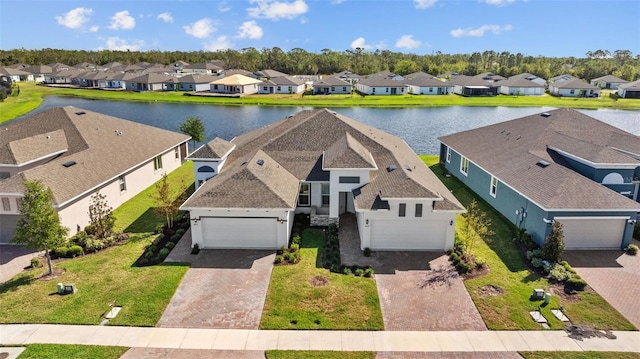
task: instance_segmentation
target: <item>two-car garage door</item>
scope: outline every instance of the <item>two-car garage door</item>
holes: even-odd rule
[[[581,217],[555,217],[563,226],[565,249],[620,249],[627,220],[627,218],[621,217],[593,217],[589,218]]]
[[[449,225],[448,221],[412,221],[382,220],[376,219],[371,221],[371,239],[370,241],[371,249],[378,250],[445,250],[446,232]]]
[[[223,217],[203,217],[201,219],[203,234],[203,248],[242,248],[273,249],[277,248],[277,218],[245,218]]]

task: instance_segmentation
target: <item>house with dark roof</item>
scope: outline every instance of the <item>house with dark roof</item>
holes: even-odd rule
[[[33,74],[30,73],[17,68],[7,67],[0,67],[0,74],[3,74],[9,76],[14,83],[22,81],[33,81],[34,79]]]
[[[354,85],[359,81],[362,80],[363,77],[350,71],[344,71],[340,72],[331,76],[339,78]]]
[[[640,99],[640,80],[636,80],[636,81],[623,84],[619,85],[617,91],[618,96],[623,98],[627,98]]]
[[[88,210],[91,195],[98,191],[105,196],[109,206],[116,208],[161,178],[164,173],[169,173],[180,166],[187,152],[187,141],[191,138],[186,135],[70,106],[62,108],[53,108],[18,121],[13,121],[0,127],[0,197],[2,204],[0,208],[0,243],[10,242],[20,216],[18,207],[24,192],[24,180],[39,180],[53,191],[54,205],[60,216],[62,225],[68,227],[72,236],[78,227],[83,228],[89,223]]]
[[[497,81],[496,84],[499,85],[500,93],[507,95],[526,96],[524,95],[533,96],[540,96],[545,94],[545,85],[546,81],[536,76],[524,73],[524,74],[515,75],[503,80]]]
[[[565,249],[621,249],[631,242],[632,232],[640,211],[640,137],[626,132],[571,109],[559,109],[441,137],[440,160],[451,174],[459,179],[519,228],[527,231],[539,245],[543,245],[554,221],[563,223]]]
[[[288,76],[288,74],[280,72],[280,71],[269,69],[264,69],[266,70],[261,70],[254,73],[257,79],[258,78],[264,80],[268,80],[279,77]]]
[[[407,86],[402,81],[398,81],[387,77],[375,77],[371,78],[369,77],[356,83],[356,90],[361,93],[367,95],[403,95],[407,93]]]
[[[165,84],[166,90],[169,91],[210,91],[210,83],[218,79],[218,76],[206,75],[201,75],[190,74],[183,76],[169,79]]]
[[[490,79],[488,80],[482,77],[476,76],[458,75],[452,78],[447,82],[453,86],[453,93],[464,96],[495,96],[498,94],[500,86],[494,81]]]
[[[193,160],[198,189],[180,208],[190,212],[192,237],[192,244],[204,248],[277,248],[288,245],[295,214],[307,214],[313,226],[325,226],[331,223],[339,224],[341,216],[356,216],[361,248],[376,250],[445,250],[453,246],[456,216],[465,209],[402,139],[329,110],[320,109],[302,111],[261,128],[248,132],[229,141],[215,139],[188,156]]]
[[[589,84],[605,89],[613,89],[613,90],[617,89],[619,85],[628,83],[628,81],[619,78],[612,75],[608,75],[600,77],[591,80]]]
[[[314,95],[321,94],[321,95],[338,94],[350,94],[353,88],[352,84],[334,76],[330,76],[325,78],[314,81],[312,86]]]
[[[297,77],[287,76],[280,76],[278,77],[274,77],[264,81],[259,85],[259,93],[264,94],[296,94],[305,92],[306,86],[305,81]]]
[[[147,73],[145,74],[141,74],[137,76],[132,78],[125,82],[126,86],[126,90],[131,91],[159,91],[166,90],[166,83],[176,81],[175,77],[163,74],[151,73]]]
[[[223,72],[223,63],[217,62],[208,62],[202,63],[191,64],[183,66],[181,71],[184,73],[190,73],[204,75],[217,75]]]
[[[427,76],[419,76],[411,77],[407,76],[403,82],[408,88],[407,92],[411,94],[420,95],[442,95],[449,94],[453,93],[454,85],[450,83],[442,81],[436,78]]]
[[[569,79],[560,81],[555,81],[549,84],[548,89],[551,95],[562,97],[600,97],[601,88],[590,84],[578,78]]]

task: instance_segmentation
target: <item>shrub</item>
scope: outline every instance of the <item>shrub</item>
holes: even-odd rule
[[[292,245],[291,243],[290,250],[292,252],[298,252],[299,250],[299,244],[295,243],[293,243]]]
[[[535,249],[527,251],[527,258],[529,261],[533,261],[534,258],[542,259],[543,255],[544,257],[544,252],[542,249],[538,248],[539,249]]]
[[[164,229],[164,224],[157,224],[155,227],[155,228],[154,232],[158,234],[159,234],[163,233]]]
[[[555,220],[552,225],[552,229],[545,241],[543,248],[544,254],[544,258],[553,263],[557,263],[560,259],[565,247],[564,242],[563,225],[559,222]]]
[[[167,242],[165,246],[165,248],[170,249],[168,250],[172,250],[175,247],[175,243],[171,242]]]
[[[177,229],[175,234],[180,236],[180,238],[185,234],[186,230],[181,228],[179,229]]]
[[[80,256],[84,254],[83,249],[81,246],[76,245],[72,245],[72,246],[68,248],[67,255],[67,256],[71,257],[75,257]]]
[[[200,249],[199,250],[199,246],[197,243],[193,245],[191,252],[192,255],[195,255],[199,253]]]
[[[543,261],[543,259],[538,257],[533,257],[531,261],[532,266],[535,268],[542,268],[544,264]]]
[[[555,263],[557,264],[552,264],[549,269],[549,275],[550,279],[560,282],[564,281],[568,279],[571,273],[567,271],[563,265],[559,264]]]
[[[161,233],[156,237],[152,243],[152,244],[156,246],[165,238],[164,234]]]
[[[170,241],[176,243],[181,239],[181,236],[176,233],[171,236]]]
[[[347,275],[351,273],[351,269],[350,268],[346,266],[342,266],[341,271],[341,273]]]
[[[284,253],[284,258],[287,262],[291,262],[293,257],[292,256],[293,253],[289,252],[285,252],[287,253]]]
[[[364,274],[364,269],[360,268],[357,268],[354,272],[355,275],[358,276],[363,276]]]
[[[84,229],[84,231],[87,235],[92,236],[96,234],[96,231],[94,226],[92,225],[87,225]]]
[[[569,277],[565,283],[572,288],[578,291],[583,291],[587,284],[586,281],[579,276],[578,275],[574,275],[570,277]]]
[[[477,268],[484,268],[486,266],[486,262],[485,260],[480,258],[476,258],[475,261],[475,265],[476,263]]]
[[[164,260],[169,253],[169,250],[165,248],[164,248],[159,251],[158,258],[161,258],[161,261]]]
[[[572,274],[577,274],[577,273],[570,265],[567,261],[562,261],[561,263],[563,267],[564,267],[566,271]]]
[[[336,224],[335,223],[331,223],[328,227],[329,234],[337,234],[338,232],[338,228]]]
[[[42,266],[42,264],[39,259],[40,258],[34,257],[32,258],[31,259],[30,264],[31,268],[37,268]]]
[[[296,233],[295,233],[292,238],[292,244],[295,244],[300,245],[301,243],[301,238],[300,234]]]
[[[68,249],[67,247],[60,247],[54,249],[52,254],[57,257],[60,258],[66,258]]]
[[[294,264],[299,262],[300,258],[300,256],[299,252],[292,252],[294,253],[290,253],[290,258],[289,262]]]
[[[284,261],[284,257],[281,255],[276,255],[274,262],[275,264],[279,264],[283,262]]]
[[[456,265],[460,262],[460,258],[457,252],[453,251],[450,255],[450,259],[454,265]]]
[[[368,247],[367,246],[364,250],[364,256],[366,257],[370,257],[371,255],[371,249]]]
[[[637,245],[633,244],[629,244],[626,249],[626,253],[630,255],[635,255],[638,253],[639,249],[639,248]]]
[[[364,277],[368,277],[367,278],[371,277],[374,273],[374,271],[372,267],[367,267],[364,271]]]
[[[285,250],[285,248],[286,247],[282,246],[281,247],[277,249],[276,253],[277,255],[281,255],[284,254]]]

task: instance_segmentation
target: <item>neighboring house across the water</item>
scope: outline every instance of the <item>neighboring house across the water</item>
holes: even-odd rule
[[[640,99],[640,80],[635,80],[637,81],[627,83],[618,86],[617,93],[619,97],[626,98]]]
[[[433,77],[423,76],[418,76],[409,78],[408,74],[403,82],[408,88],[408,93],[412,94],[421,95],[440,95],[453,93],[454,85],[450,83],[439,80]]]
[[[336,77],[341,79],[354,85],[359,81],[362,80],[363,77],[357,74],[355,74],[350,71],[344,71],[340,72],[331,76]]]
[[[43,65],[35,65],[23,69],[23,71],[29,72],[29,73],[33,74],[33,78],[36,83],[44,82],[45,81],[45,77],[53,73],[53,69],[49,66]]]
[[[257,78],[257,76],[253,73],[249,71],[241,69],[227,69],[229,70],[224,70],[224,72],[223,73],[218,75],[218,76],[227,77],[238,74],[243,75],[247,77],[253,78]]]
[[[269,80],[278,77],[288,76],[289,75],[275,70],[267,69],[265,70],[258,71],[254,73],[257,78],[264,80]]]
[[[34,75],[21,69],[9,67],[0,67],[0,73],[9,76],[14,83],[25,81],[34,81]]]
[[[191,155],[199,188],[180,208],[190,211],[192,242],[202,248],[277,248],[288,245],[295,213],[308,214],[312,225],[321,226],[339,222],[340,216],[349,213],[356,216],[361,248],[376,250],[445,250],[453,246],[456,216],[465,209],[402,139],[326,109],[303,111],[261,128],[240,135],[229,142],[217,138]]]
[[[210,83],[218,79],[216,76],[208,75],[196,75],[191,74],[180,77],[174,78],[165,83],[166,90],[171,91],[210,91]]]
[[[182,73],[187,73],[203,75],[217,75],[223,72],[223,66],[219,63],[206,62],[208,63],[199,63],[187,65],[182,68]]]
[[[617,89],[619,85],[624,84],[629,82],[627,81],[611,75],[607,75],[590,80],[590,84],[605,89],[613,89],[613,90]]]
[[[352,84],[334,76],[330,76],[313,82],[313,94],[320,94],[324,95],[335,94],[350,94],[352,91]]]
[[[187,152],[189,136],[69,106],[62,108],[53,108],[0,127],[0,196],[2,203],[0,210],[0,243],[6,243],[12,238],[17,222],[20,217],[18,207],[23,194],[25,180],[39,180],[53,191],[54,205],[60,215],[62,225],[69,228],[72,235],[89,224],[88,209],[91,196],[97,191],[106,196],[108,206],[116,208],[161,178],[164,173],[169,173],[180,166]]]
[[[131,91],[159,91],[166,90],[166,86],[165,83],[174,81],[176,78],[168,75],[152,73],[147,74],[143,74],[133,78],[126,82],[126,90]]]
[[[223,78],[210,82],[210,92],[224,94],[233,94],[244,95],[257,93],[259,90],[259,85],[263,83],[262,81],[257,79],[238,74],[235,75],[227,76]]]
[[[543,244],[554,220],[564,225],[564,241],[567,249],[620,249],[629,244],[640,207],[639,198],[640,176],[640,138],[571,109],[560,109],[441,137],[440,159],[448,171],[469,187],[519,228],[526,229],[539,245]]]
[[[301,79],[295,77],[289,76],[281,76],[279,77],[274,77],[270,79],[265,81],[260,84],[259,89],[259,93],[264,94],[296,94],[304,92],[306,87],[305,82]]]
[[[376,77],[372,78],[368,78],[359,81],[356,85],[356,90],[363,94],[368,95],[403,95],[407,93],[407,86],[403,82],[394,80],[389,78],[379,78]]]
[[[521,74],[510,77],[507,79],[496,82],[496,84],[500,86],[500,94],[521,96],[528,95],[535,95],[537,96],[545,94],[545,86],[546,80],[540,78],[529,74]],[[535,82],[532,80],[538,80]]]
[[[567,97],[599,97],[601,88],[587,83],[582,80],[577,78],[567,80],[563,81],[556,81],[549,84],[549,93],[556,96]]]
[[[453,92],[456,94],[469,97],[474,96],[496,96],[499,91],[499,85],[492,80],[486,80],[481,77],[473,76],[458,75],[452,78],[447,83],[453,85]]]

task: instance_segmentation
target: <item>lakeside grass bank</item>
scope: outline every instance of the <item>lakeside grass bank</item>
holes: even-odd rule
[[[9,97],[0,103],[0,124],[26,114],[39,107],[45,95],[66,96],[100,100],[146,102],[184,103],[232,106],[252,105],[257,106],[304,106],[320,108],[325,107],[337,108],[344,107],[368,107],[391,108],[420,107],[472,106],[487,107],[555,107],[560,108],[640,110],[640,99],[613,99],[607,95],[599,98],[578,98],[554,97],[546,94],[542,96],[517,96],[501,95],[493,97],[465,97],[457,95],[432,95],[361,96],[357,94],[345,95],[304,95],[300,94],[288,95],[284,94],[262,95],[255,94],[237,98],[201,96],[189,96],[182,92],[165,91],[159,92],[138,92],[64,88],[42,86],[31,83],[20,83],[20,96]]]

